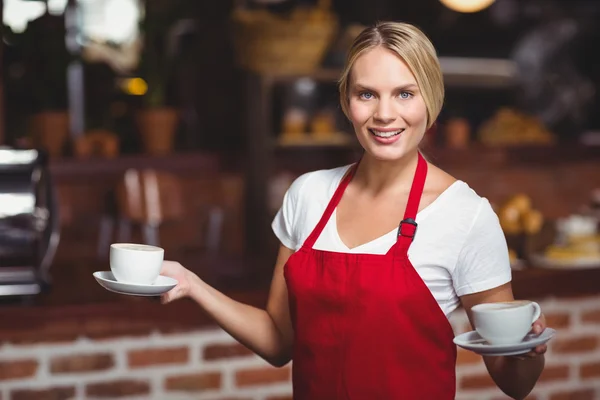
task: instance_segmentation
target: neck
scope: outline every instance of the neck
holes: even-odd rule
[[[418,161],[418,151],[414,151],[397,160],[391,161],[384,161],[375,159],[367,154],[364,155],[359,165],[354,178],[354,182],[364,190],[370,193],[374,196],[388,191],[405,190],[409,190],[411,186]]]

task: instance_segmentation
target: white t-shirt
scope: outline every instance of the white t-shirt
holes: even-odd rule
[[[443,311],[447,316],[459,306],[459,296],[495,288],[511,280],[511,271],[506,240],[497,217],[488,200],[479,196],[464,181],[456,181],[431,204],[419,212],[416,218],[418,225],[417,234],[408,251],[410,261],[429,289]],[[282,244],[291,249],[298,250],[317,224],[341,180],[350,166],[306,173],[295,180],[285,194],[282,206],[273,221],[272,229]],[[314,246],[315,249],[338,252],[372,254],[385,254],[396,241],[397,229],[367,243],[351,249],[344,245],[337,232],[335,210]]]

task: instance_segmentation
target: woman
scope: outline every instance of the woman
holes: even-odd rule
[[[289,189],[272,226],[281,243],[266,311],[236,302],[212,288],[176,262],[165,262],[162,273],[179,280],[179,285],[163,297],[165,303],[188,295],[207,311],[223,329],[273,365],[281,366],[293,359],[294,398],[304,400],[361,399],[454,399],[456,349],[447,316],[461,304],[470,316],[471,307],[479,303],[513,300],[507,247],[499,222],[488,201],[478,196],[468,185],[425,161],[417,149],[427,129],[434,123],[442,106],[444,92],[442,74],[434,48],[426,36],[412,25],[388,22],[364,30],[353,43],[340,83],[340,102],[365,152],[359,164],[308,173],[298,178]],[[496,357],[484,358],[490,374],[501,390],[514,398],[524,398],[532,389],[543,368],[546,346],[540,346],[524,357]],[[546,327],[543,317],[532,325],[535,333]]]

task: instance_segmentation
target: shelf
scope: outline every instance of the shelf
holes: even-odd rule
[[[105,158],[92,158],[88,159],[68,158],[55,159],[50,161],[50,170],[55,179],[63,180],[64,179],[79,178],[88,179],[99,174],[105,175],[122,174],[128,169],[133,168],[139,169],[148,168],[153,168],[172,171],[180,171],[193,170],[207,172],[211,172],[218,171],[222,164],[221,155],[217,153],[201,152],[195,152],[191,153],[175,153],[163,156],[153,156],[144,154],[136,155],[125,155],[111,159]]]
[[[485,88],[492,89],[512,88],[518,84],[518,70],[516,65],[513,61],[506,59],[495,59],[460,57],[439,57],[440,63],[444,76],[445,85],[455,87]],[[261,76],[267,83],[287,83],[302,78],[309,78],[321,82],[337,83],[343,70],[336,68],[322,68],[306,74],[280,74],[276,73],[262,74]]]
[[[334,148],[338,147],[345,148],[350,148],[355,147],[358,145],[354,136],[350,134],[342,132],[332,132],[331,134],[327,134],[328,138],[321,137],[315,138],[309,132],[301,135],[294,135],[292,136],[284,134],[279,134],[276,141],[276,147],[281,148],[286,148],[290,149],[297,148],[313,148],[317,147],[330,148]]]
[[[524,146],[502,147],[489,147],[477,144],[473,144],[465,149],[452,149],[432,147],[424,150],[424,154],[431,162],[442,167],[468,167],[481,166],[498,168],[515,166],[540,167],[557,166],[558,164],[578,162],[597,162],[600,158],[600,146],[594,147],[563,144],[552,146]]]

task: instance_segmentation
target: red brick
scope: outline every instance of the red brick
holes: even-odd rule
[[[593,311],[587,312],[582,315],[582,321],[586,323],[589,323],[596,324],[600,323],[600,310],[597,310]]]
[[[128,359],[129,367],[134,368],[145,367],[154,365],[175,364],[187,363],[189,360],[189,351],[188,347],[178,347],[174,348],[145,349],[130,351],[128,355]]]
[[[56,322],[49,323],[29,329],[13,330],[8,330],[0,333],[0,341],[4,342],[8,342],[21,345],[35,343],[58,343],[74,341],[79,335],[80,324],[76,321],[65,320]]]
[[[594,350],[598,347],[598,337],[594,336],[582,336],[582,337],[571,339],[559,339],[555,340],[552,344],[552,351],[555,353],[577,353],[586,352]]]
[[[10,396],[11,400],[66,400],[71,399],[75,397],[75,387],[56,387],[52,388],[31,390],[33,389],[18,389],[11,391]]]
[[[50,370],[52,374],[70,373],[85,372],[106,370],[112,368],[114,365],[113,355],[104,353],[105,354],[81,354],[77,355],[52,358],[50,362]]]
[[[119,320],[117,324],[114,320],[103,319],[91,319],[86,321],[81,330],[86,337],[96,340],[102,340],[125,336],[131,336],[135,337],[146,336],[152,332],[154,328],[154,324],[150,321],[124,320]]]
[[[150,394],[150,386],[149,382],[140,380],[130,380],[124,379],[122,380],[118,380],[89,384],[86,387],[86,396],[89,397],[105,398],[135,396]]]
[[[221,387],[222,377],[220,372],[211,372],[209,373],[204,373],[181,375],[168,377],[165,381],[165,389],[172,391],[183,391],[190,392],[201,391],[209,389],[217,389]]]
[[[582,364],[580,367],[580,376],[583,378],[595,378],[600,377],[600,362],[595,362],[597,363],[592,363]]]
[[[523,400],[537,400],[538,398],[537,396],[533,395],[529,395]],[[509,398],[510,397],[504,396],[502,397],[495,398],[492,400],[508,400]]]
[[[236,372],[235,378],[237,386],[246,386],[268,384],[289,381],[291,374],[291,369],[288,367],[279,368],[271,367],[241,370]]]
[[[552,394],[549,398],[549,400],[595,400],[595,391],[592,389],[586,389],[582,390],[564,391]]]
[[[35,360],[5,360],[0,362],[0,380],[7,380],[25,378],[33,376],[36,374],[38,367],[38,362]]]
[[[572,319],[571,315],[567,313],[551,313],[545,315],[547,326],[556,329],[566,328],[570,326]]]
[[[545,367],[538,381],[551,381],[553,382],[569,378],[569,366],[565,365],[558,365],[554,366],[545,366]]]
[[[459,387],[462,389],[480,389],[485,388],[496,387],[495,383],[489,375],[488,373],[484,373],[486,374],[481,374],[464,376],[460,381]]]
[[[206,360],[214,360],[239,357],[250,356],[254,354],[253,352],[246,347],[240,344],[234,343],[236,344],[220,344],[210,345],[204,348],[203,353],[203,358]]]
[[[482,357],[479,355],[473,352],[462,349],[458,349],[457,354],[457,365],[474,364],[479,363],[483,361]]]
[[[255,399],[244,397],[217,397],[213,398],[208,399],[210,400],[253,400]]]

